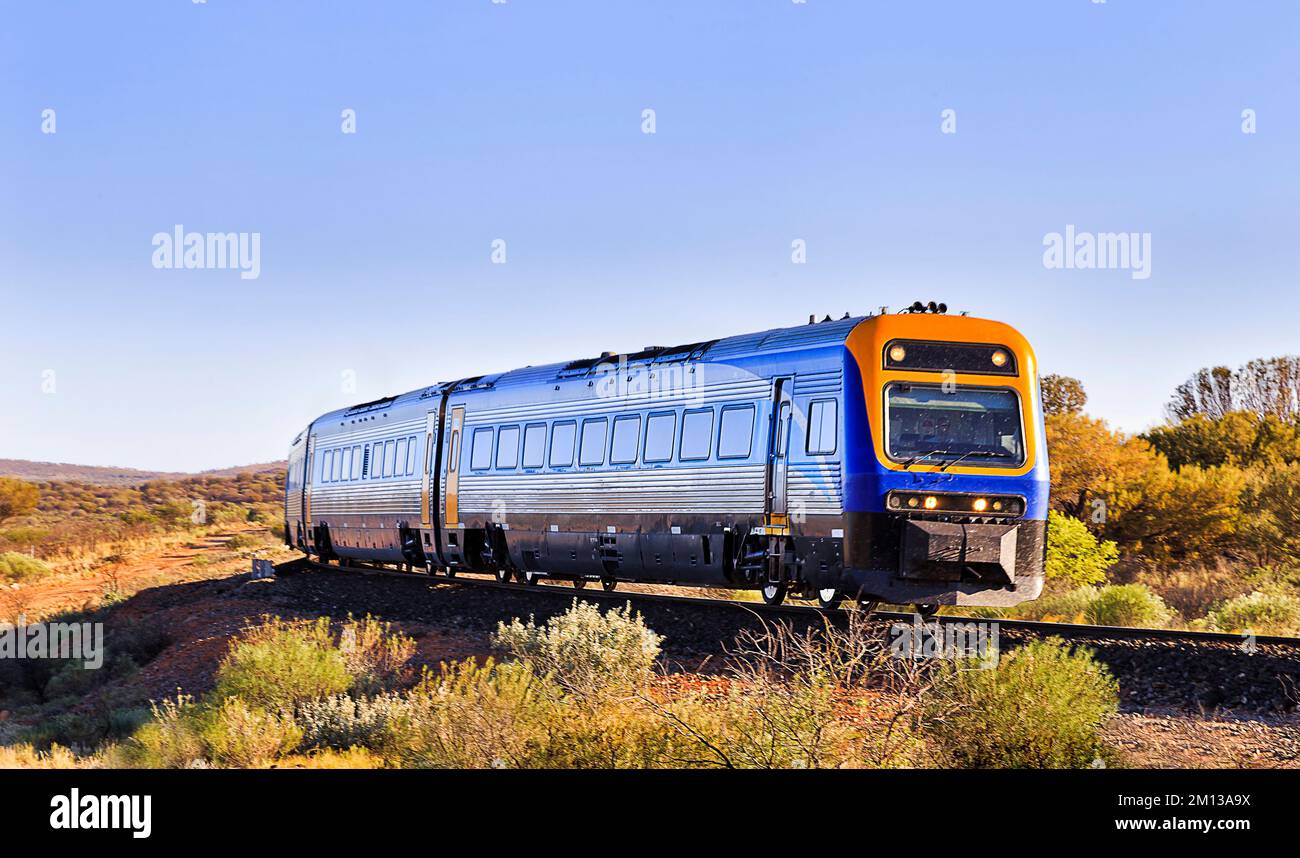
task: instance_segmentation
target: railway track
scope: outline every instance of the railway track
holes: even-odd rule
[[[618,602],[635,601],[715,608],[733,607],[763,617],[798,617],[804,619],[841,614],[844,608],[830,610],[811,605],[786,604],[774,606],[759,602],[627,591],[608,591],[598,588],[569,588],[541,583],[534,585],[501,582],[479,573],[431,576],[421,572],[408,572],[359,564],[343,567],[306,558],[300,558],[277,566],[277,575],[310,569],[334,573],[389,577],[463,586],[469,586],[568,599],[578,596],[584,599]],[[1246,652],[1249,648],[1267,645],[1292,648],[1300,658],[1300,638],[1293,637],[1198,631],[1109,626],[940,614],[926,620],[942,624],[996,622],[1002,631],[1015,631],[1039,637],[1054,636],[1074,640],[1157,641],[1180,643],[1192,646],[1210,643],[1239,645]],[[912,622],[916,614],[890,611],[874,611],[871,617],[880,621]]]

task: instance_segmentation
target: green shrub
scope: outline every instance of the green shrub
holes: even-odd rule
[[[428,677],[409,695],[410,715],[400,734],[395,756],[406,766],[446,768],[543,768],[547,769],[672,767],[694,758],[698,741],[685,738],[672,722],[635,697],[607,695],[575,700],[549,675],[538,676],[529,661],[479,664],[469,660],[444,667],[438,675]]]
[[[238,533],[233,535],[227,540],[226,547],[229,550],[238,550],[263,546],[265,540],[260,535],[245,533]]]
[[[596,605],[575,601],[569,610],[539,627],[530,619],[526,624],[515,618],[509,626],[501,622],[492,640],[495,646],[532,665],[537,675],[551,675],[567,692],[588,695],[604,690],[625,690],[638,687],[649,681],[663,639],[645,625],[640,615],[632,612],[629,605],[602,614]]]
[[[0,554],[0,579],[13,583],[30,583],[50,575],[53,571],[47,564],[40,560],[17,552],[5,552]]]
[[[79,759],[67,748],[55,745],[46,750],[39,750],[30,744],[19,744],[10,746],[0,746],[0,770],[7,769],[67,769],[79,767]]]
[[[1095,597],[1084,612],[1084,617],[1088,623],[1096,625],[1160,628],[1168,625],[1174,617],[1174,613],[1162,599],[1145,585],[1139,584],[1110,585],[1099,589]]]
[[[1089,651],[1072,649],[1057,638],[1034,642],[1004,655],[995,669],[979,669],[976,662],[942,662],[936,670],[935,686],[923,705],[923,723],[941,765],[966,768],[1083,768],[1112,755],[1100,734],[1105,723],[1118,709],[1118,686],[1105,667],[1096,662]]]
[[[1013,613],[1016,617],[1024,619],[1063,622],[1087,622],[1086,616],[1098,594],[1097,587],[1082,587],[1064,593],[1041,596],[1039,599],[1016,606]]]
[[[718,696],[692,695],[665,705],[661,711],[669,717],[678,734],[672,747],[681,755],[674,762],[694,767],[755,768],[833,768],[871,764],[862,758],[861,735],[853,721],[842,716],[838,685],[827,675],[798,674],[783,680],[769,674],[729,684],[725,694]]]
[[[189,697],[179,695],[174,699],[166,699],[160,704],[152,704],[153,720],[140,727],[129,740],[116,748],[113,763],[136,768],[187,768],[204,759],[205,749],[197,717],[197,707]]]
[[[1239,632],[1250,631],[1258,634],[1281,635],[1300,635],[1300,600],[1295,595],[1278,590],[1267,591],[1257,591],[1225,601],[1210,611],[1207,618],[1211,627],[1217,630],[1229,632]]]
[[[358,621],[350,616],[339,633],[338,647],[348,671],[354,680],[352,690],[354,694],[373,694],[398,686],[409,678],[409,662],[415,651],[415,642],[413,638],[393,631],[391,625],[368,616]]]
[[[238,768],[257,768],[266,767],[280,756],[294,750],[302,740],[303,732],[290,718],[250,706],[240,699],[227,698],[201,712],[199,734],[203,743],[206,759],[217,765]]]
[[[1115,542],[1098,540],[1083,522],[1054,510],[1049,513],[1047,545],[1046,576],[1050,579],[1059,579],[1074,587],[1098,584],[1105,580],[1105,572],[1118,561],[1119,553]]]
[[[357,746],[378,752],[390,748],[399,738],[411,722],[411,705],[403,694],[387,693],[371,697],[354,698],[348,695],[339,695],[301,703],[296,713],[295,721],[303,730],[302,746],[306,748],[346,750]]]
[[[302,738],[302,730],[284,715],[253,707],[236,698],[227,698],[204,704],[195,704],[191,698],[179,696],[152,707],[153,720],[138,728],[128,741],[115,748],[109,764],[143,768],[191,768],[212,765],[243,768],[265,767],[298,746]]]
[[[250,705],[268,710],[291,710],[296,703],[346,692],[352,687],[354,680],[342,651],[336,645],[327,617],[314,621],[286,621],[273,617],[263,625],[247,631],[233,642],[229,653],[217,671],[215,698],[238,698]]]

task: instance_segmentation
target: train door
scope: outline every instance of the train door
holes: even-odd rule
[[[450,528],[459,525],[458,494],[459,468],[464,421],[464,406],[453,406],[448,431],[448,461],[445,508],[445,527]]]
[[[767,488],[765,508],[765,525],[775,528],[786,528],[789,523],[786,498],[788,448],[792,413],[791,389],[793,385],[793,377],[779,377],[773,380],[773,401],[765,484]]]
[[[439,411],[432,410],[427,413],[426,420],[426,446],[424,460],[424,465],[421,483],[421,527],[426,531],[433,527],[433,507],[436,501],[431,498],[431,489],[435,486],[434,477],[434,470],[436,459],[435,453],[437,441]]]
[[[308,436],[305,459],[305,469],[303,475],[302,513],[303,527],[308,539],[311,540],[312,528],[311,499],[312,479],[314,472],[314,461],[316,453],[316,437],[314,433]]]

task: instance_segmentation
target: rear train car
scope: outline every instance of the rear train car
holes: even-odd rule
[[[934,313],[903,313],[832,321],[464,379],[331,412],[314,420],[292,444],[286,486],[286,532],[289,543],[323,560],[391,564],[449,574],[472,570],[533,583],[547,576],[613,588],[619,580],[760,589],[769,603],[793,594],[833,606],[843,598],[923,605],[1009,605],[1037,597],[1043,582],[1048,475],[1035,357],[1022,335],[1000,322]]]

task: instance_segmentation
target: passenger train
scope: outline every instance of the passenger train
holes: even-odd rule
[[[287,543],[323,561],[399,566],[449,575],[471,570],[534,585],[544,577],[614,589],[619,581],[757,589],[770,605],[794,595],[833,608],[844,599],[914,605],[924,614],[944,605],[1006,606],[1036,598],[1043,587],[1049,486],[1047,452],[1035,357],[1026,339],[1005,323],[946,313],[943,305],[915,303],[907,311],[831,320],[671,347],[657,347],[456,380],[344,408],[317,417],[294,439],[288,457],[285,504]]]

